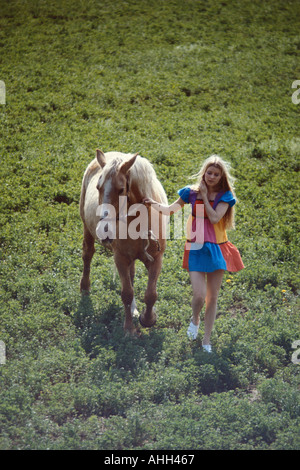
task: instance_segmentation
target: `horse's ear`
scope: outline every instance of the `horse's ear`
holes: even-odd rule
[[[96,152],[96,157],[98,162],[102,169],[105,166],[106,162],[105,156],[103,152],[101,150],[97,149]]]
[[[125,175],[128,172],[131,167],[135,162],[136,159],[139,154],[140,153],[137,153],[127,161],[122,164],[120,168],[120,172],[121,170]]]

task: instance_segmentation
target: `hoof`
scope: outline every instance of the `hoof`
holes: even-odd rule
[[[151,324],[146,324],[144,321],[143,323],[142,316],[141,314],[139,317],[139,321],[142,327],[147,328],[149,328],[155,325],[156,321],[156,314],[154,320]]]
[[[132,317],[138,318],[139,316],[139,312],[138,312],[135,300],[134,298],[131,305],[131,313]]]
[[[88,295],[90,292],[90,282],[88,281],[83,280],[85,279],[81,279],[80,284],[80,293],[83,295]]]
[[[81,289],[80,292],[82,296],[86,296],[90,295],[90,290]]]
[[[124,327],[124,331],[125,337],[133,337],[137,336],[138,331],[134,328],[126,329]]]

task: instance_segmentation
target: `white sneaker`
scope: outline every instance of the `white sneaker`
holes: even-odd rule
[[[189,339],[194,340],[197,338],[199,327],[199,325],[193,325],[195,324],[191,321],[187,331],[187,336],[188,334]]]
[[[211,345],[202,345],[203,350],[209,353],[213,352],[212,351]]]

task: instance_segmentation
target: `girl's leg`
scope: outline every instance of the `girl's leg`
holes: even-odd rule
[[[192,304],[192,308],[193,316],[192,321],[194,325],[198,325],[200,321],[200,312],[204,304],[206,295],[206,286],[205,273],[194,271],[189,272],[192,287],[193,291]]]
[[[205,330],[202,345],[209,345],[210,341],[210,338],[216,316],[218,296],[224,274],[224,270],[217,270],[207,274],[207,284],[206,307],[204,323]]]

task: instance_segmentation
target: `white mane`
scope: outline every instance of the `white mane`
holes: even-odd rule
[[[133,165],[128,172],[129,178],[129,186],[136,182],[142,194],[146,197],[150,197],[163,203],[167,204],[167,198],[164,190],[156,175],[155,171],[151,163],[145,158],[138,155]],[[133,157],[134,154],[125,154],[117,152],[109,152],[105,154],[106,163],[101,174],[102,176],[99,186],[101,186],[111,172],[118,171],[119,167],[126,161]]]

